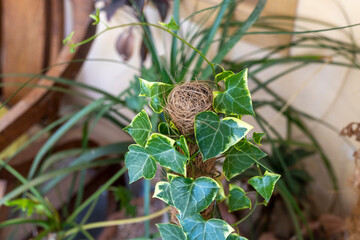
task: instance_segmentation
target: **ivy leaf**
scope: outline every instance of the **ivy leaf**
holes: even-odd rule
[[[179,30],[180,28],[177,24],[172,16],[171,17],[170,22],[168,23],[159,22],[160,24],[166,28],[167,28],[174,31]]]
[[[148,139],[151,134],[152,130],[152,126],[148,115],[145,110],[143,110],[138,114],[136,115],[132,121],[129,126],[125,127],[123,130],[127,132],[132,136],[135,141],[135,142],[144,147],[145,147],[146,144]]]
[[[220,187],[216,181],[208,177],[201,177],[194,180],[190,178],[178,177],[174,177],[170,183],[170,193],[175,207],[179,210],[181,218],[185,218],[194,214],[202,211],[205,209],[213,202]]]
[[[171,200],[170,189],[170,184],[169,182],[161,181],[156,184],[155,189],[153,196],[154,197],[159,199],[163,201],[167,204],[170,205],[174,205],[172,199]]]
[[[235,74],[231,71],[224,71],[220,73],[218,73],[215,77],[215,82],[217,83],[223,80],[224,80],[229,77],[234,75]]]
[[[265,133],[258,133],[254,132],[253,134],[253,138],[254,142],[258,145],[261,145],[261,139],[267,134]]]
[[[210,111],[198,113],[195,118],[195,137],[204,161],[211,158],[215,157],[224,152],[243,138],[252,128],[252,126],[236,118],[230,117],[225,118],[220,120],[217,114]]]
[[[220,202],[226,199],[227,198],[225,194],[224,188],[221,182],[219,181],[217,181],[217,182],[220,187],[220,188],[215,198],[215,200]]]
[[[192,216],[181,220],[181,225],[189,240],[200,240],[207,239],[226,240],[229,234],[235,230],[229,225],[229,224],[222,220],[218,219],[211,219],[206,221],[202,218],[200,214],[196,214]]]
[[[161,113],[163,110],[163,108],[166,104],[166,100],[167,96],[173,88],[175,86],[168,84],[167,84],[160,82],[150,82],[140,78],[140,95],[138,96],[142,96],[151,97],[150,106],[156,113]]]
[[[230,151],[226,153],[226,157],[223,166],[223,170],[225,175],[228,180],[240,174],[249,168],[255,163],[266,156],[268,155],[252,144],[247,141],[243,144],[238,144],[241,146],[235,145]]]
[[[100,15],[100,9],[96,9],[96,13],[95,15],[93,14],[88,15],[95,21],[92,23],[92,25],[96,25],[100,22],[100,18],[99,13]]]
[[[5,205],[9,207],[14,207],[17,209],[15,210],[21,209],[22,212],[25,212],[28,217],[32,216],[34,213],[45,216],[51,216],[48,211],[45,205],[34,199],[22,198],[18,199],[17,199],[5,202]]]
[[[240,236],[234,233],[233,233],[229,235],[226,240],[249,240],[247,238],[243,237]]]
[[[64,39],[63,40],[63,44],[66,45],[69,43],[71,43],[72,38],[74,34],[74,31],[73,31]]]
[[[173,224],[156,224],[156,225],[158,228],[162,239],[165,240],[185,240],[187,239],[181,227]]]
[[[251,98],[249,90],[247,84],[247,69],[244,70],[225,79],[225,88],[226,88],[225,92],[221,92],[215,91],[214,94],[213,106],[216,112],[228,114],[233,115],[255,115],[253,110]]]
[[[268,203],[270,199],[274,189],[276,182],[279,180],[281,176],[279,174],[271,173],[267,171],[266,171],[263,177],[259,176],[254,177],[250,179],[249,179],[248,183],[253,186],[256,191],[265,199],[266,203]]]
[[[162,166],[171,169],[171,170],[183,175],[186,175],[186,163],[188,158],[181,154],[174,148],[175,140],[158,133],[153,133],[147,143],[146,147],[146,151]]]
[[[246,196],[245,191],[241,188],[235,185],[231,184],[229,186],[229,212],[231,212],[244,209],[251,208],[251,203],[250,199]]]
[[[169,124],[165,122],[161,122],[160,124],[159,122],[158,129],[159,133],[165,135],[177,135],[177,134]]]
[[[142,177],[146,178],[147,179],[151,179],[155,176],[157,169],[156,163],[154,160],[147,152],[144,148],[138,145],[130,145],[129,150],[126,154],[125,157],[125,162],[127,169],[128,167],[128,172],[130,180],[129,179],[130,183],[136,181]]]
[[[184,136],[179,136],[181,137],[177,140],[176,141],[176,145],[179,146],[187,158],[190,159],[190,154],[186,139]]]

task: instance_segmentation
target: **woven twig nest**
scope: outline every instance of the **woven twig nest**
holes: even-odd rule
[[[204,111],[211,110],[212,106],[213,97],[212,92],[208,86],[202,83],[198,82],[194,82],[190,83],[187,83],[177,86],[172,90],[168,96],[166,110],[170,116],[173,122],[179,130],[181,134],[186,135],[194,132],[194,119],[197,114]]]

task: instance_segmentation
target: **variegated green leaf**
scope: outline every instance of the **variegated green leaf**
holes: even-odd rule
[[[170,125],[165,122],[161,122],[160,124],[159,122],[158,129],[159,133],[165,135],[174,135],[178,134],[173,130],[174,129],[170,127]]]
[[[220,73],[215,76],[215,82],[219,82],[226,79],[227,78],[234,75],[235,74],[231,71],[224,71]]]
[[[147,152],[144,148],[138,145],[130,145],[129,150],[126,154],[125,157],[125,162],[127,169],[128,167],[128,172],[130,180],[130,184],[131,183],[143,177],[147,179],[152,179],[155,175],[157,168],[156,163],[154,160]]]
[[[220,202],[226,199],[227,198],[225,194],[224,188],[221,182],[222,181],[217,181],[220,188],[215,198],[216,201],[220,201]]]
[[[267,134],[265,133],[258,133],[254,132],[253,134],[253,138],[254,142],[258,145],[261,145],[261,139]]]
[[[145,110],[142,110],[141,112],[136,115],[132,121],[129,126],[125,127],[123,130],[127,132],[132,136],[135,141],[135,142],[144,147],[145,147],[147,141],[150,135],[151,135],[152,127],[149,117]]]
[[[167,84],[160,82],[150,82],[140,78],[140,96],[144,96],[149,97],[151,98],[150,105],[150,106],[155,112],[160,113],[162,112],[164,107],[166,104],[166,99],[168,95],[173,88],[175,86],[168,84]]]
[[[153,197],[157,198],[163,201],[167,204],[170,205],[174,205],[172,199],[171,200],[170,189],[170,184],[169,182],[161,181],[156,184],[154,193]]]
[[[246,195],[243,189],[235,185],[231,184],[229,186],[229,197],[228,195],[229,203],[229,212],[231,212],[244,209],[251,208],[251,202],[249,198]]]
[[[257,192],[265,199],[266,203],[268,203],[271,197],[275,187],[276,182],[280,179],[281,176],[279,174],[271,173],[267,171],[266,171],[264,175],[265,176],[257,176],[252,178],[248,181],[250,185],[252,185]]]
[[[185,176],[186,174],[186,167],[187,157],[178,152],[174,147],[175,140],[160,134],[155,133],[150,136],[146,146],[146,150],[160,165]]]
[[[195,118],[195,137],[204,161],[211,158],[215,157],[229,149],[232,146],[241,140],[252,128],[252,126],[236,118],[230,117],[225,118],[221,120],[216,113],[209,111],[198,113]]]
[[[227,152],[225,160],[223,164],[223,170],[225,175],[228,180],[240,174],[249,168],[255,163],[259,161],[259,160],[267,155],[261,150],[246,140],[245,143],[241,144],[242,142],[236,145]]]
[[[180,218],[185,218],[194,214],[202,211],[206,208],[213,202],[220,187],[216,181],[210,178],[206,177],[201,177],[194,180],[190,178],[178,177],[174,177],[170,183],[170,193],[175,207],[179,210],[180,214]]]
[[[179,136],[181,137],[177,140],[176,141],[176,145],[180,147],[186,157],[187,156],[189,158],[190,158],[190,154],[186,139],[184,136]]]
[[[206,221],[202,218],[200,214],[196,214],[192,216],[184,219],[180,221],[181,225],[189,240],[203,240],[207,239],[226,240],[230,233],[234,231],[234,230],[229,224],[222,220],[218,219],[211,219]]]
[[[156,225],[158,228],[162,239],[165,240],[185,240],[187,239],[181,227],[173,224],[156,224]]]
[[[234,115],[255,115],[253,110],[251,98],[249,90],[247,84],[247,69],[244,70],[225,79],[225,86],[226,90],[223,92],[217,92],[219,91],[214,92],[214,99],[213,106],[216,112]]]
[[[247,238],[243,237],[240,236],[234,233],[233,233],[229,235],[226,240],[249,240]]]

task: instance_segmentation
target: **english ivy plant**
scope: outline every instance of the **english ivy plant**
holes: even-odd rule
[[[194,177],[188,171],[194,163],[196,157],[200,156],[204,164],[212,159],[223,159],[222,175],[229,181],[254,165],[258,167],[260,175],[251,177],[248,182],[257,193],[257,198],[263,198],[263,204],[268,204],[280,175],[267,171],[263,174],[259,166],[266,167],[259,162],[267,155],[255,145],[260,145],[260,141],[264,134],[254,132],[251,141],[246,136],[253,127],[240,119],[245,115],[254,115],[250,93],[247,86],[247,68],[237,74],[226,70],[216,75],[214,82],[217,87],[213,93],[212,111],[201,111],[194,118],[194,133],[184,135],[177,129],[168,113],[165,111],[168,95],[177,86],[160,82],[148,81],[144,79],[139,79],[140,89],[140,96],[145,96],[150,100],[149,105],[154,112],[163,114],[165,121],[160,123],[157,128],[159,132],[154,132],[148,113],[144,109],[136,115],[128,127],[123,129],[132,136],[136,144],[131,145],[125,157],[125,161],[131,183],[141,178],[152,179],[155,175],[159,164],[167,173],[167,178],[157,183],[153,197],[158,198],[177,210],[177,223],[161,224],[157,225],[163,239],[167,240],[174,239],[194,240],[201,239],[246,239],[233,233],[237,223],[231,225],[224,220],[215,218],[205,219],[202,213],[218,201],[227,201],[230,212],[254,208],[250,199],[244,189],[232,183],[226,196],[221,181],[207,175]],[[191,155],[190,146],[196,144],[198,151]],[[164,26],[169,28],[175,23]]]
[[[271,172],[261,161],[266,155],[258,146],[264,133],[253,133],[252,139],[248,139],[247,135],[254,127],[241,120],[243,115],[255,115],[247,82],[248,70],[244,69],[237,73],[222,68],[222,72],[216,74],[215,67],[200,51],[173,32],[180,29],[172,17],[170,23],[161,23],[162,26],[146,23],[128,25],[146,25],[158,28],[170,34],[197,52],[210,66],[214,74],[214,78],[209,96],[211,106],[203,111],[196,111],[192,119],[186,118],[192,125],[190,133],[183,134],[180,126],[176,124],[171,114],[167,109],[168,98],[174,89],[186,85],[175,79],[174,84],[148,79],[139,78],[139,97],[149,99],[149,105],[154,114],[162,114],[164,120],[154,129],[147,112],[143,109],[138,113],[124,130],[132,136],[136,144],[130,145],[125,156],[125,163],[128,170],[130,184],[142,178],[153,179],[159,166],[167,172],[166,179],[157,183],[153,197],[160,199],[175,209],[175,220],[171,223],[157,225],[163,240],[182,239],[192,240],[205,239],[232,240],[238,239],[242,240],[247,239],[234,233],[235,229],[240,221],[231,225],[222,219],[216,219],[212,213],[216,206],[217,201],[227,201],[229,212],[255,208],[259,204],[268,204],[280,175]],[[254,165],[259,169],[259,176],[253,176],[248,181],[249,185],[257,192],[255,204],[253,204],[246,191],[232,182],[229,186],[228,194],[225,194],[224,187],[217,177],[225,175],[227,181],[231,181],[235,177]],[[222,163],[222,171],[217,176],[203,170],[210,165],[214,171],[216,163]],[[189,101],[184,104],[191,105],[193,100],[180,95],[178,101]],[[197,84],[209,89],[206,81],[198,81]],[[85,42],[70,45],[73,49]],[[206,95],[203,89],[195,94]],[[193,105],[201,105],[203,100]],[[267,170],[264,174],[260,166]],[[262,198],[263,202],[259,203],[258,198]],[[152,130],[158,128],[158,133]],[[108,26],[107,30],[113,29]]]

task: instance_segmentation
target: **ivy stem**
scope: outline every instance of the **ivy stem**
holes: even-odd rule
[[[168,211],[169,211],[170,207],[167,207],[163,209],[150,215],[139,217],[128,219],[115,220],[111,221],[107,221],[92,223],[81,226],[83,230],[98,228],[105,227],[129,224],[141,222],[155,218],[160,216]],[[64,237],[66,237],[75,233],[79,231],[79,228],[75,227],[65,232]]]
[[[157,28],[162,30],[170,34],[175,37],[188,46],[198,53],[210,66],[212,69],[214,76],[216,75],[214,64],[209,61],[200,51],[175,33],[164,27],[154,24],[142,22],[138,22],[140,23],[132,23],[119,25],[111,27],[108,27],[102,31],[78,43],[68,44],[73,48],[75,48],[79,46],[89,42],[108,31],[111,30],[124,27],[133,26],[149,26]]]
[[[256,198],[255,206],[253,208],[246,216],[235,223],[230,226],[233,226],[235,227],[244,221],[249,217],[250,217],[255,210],[258,205],[259,205],[258,203],[258,199]]]

